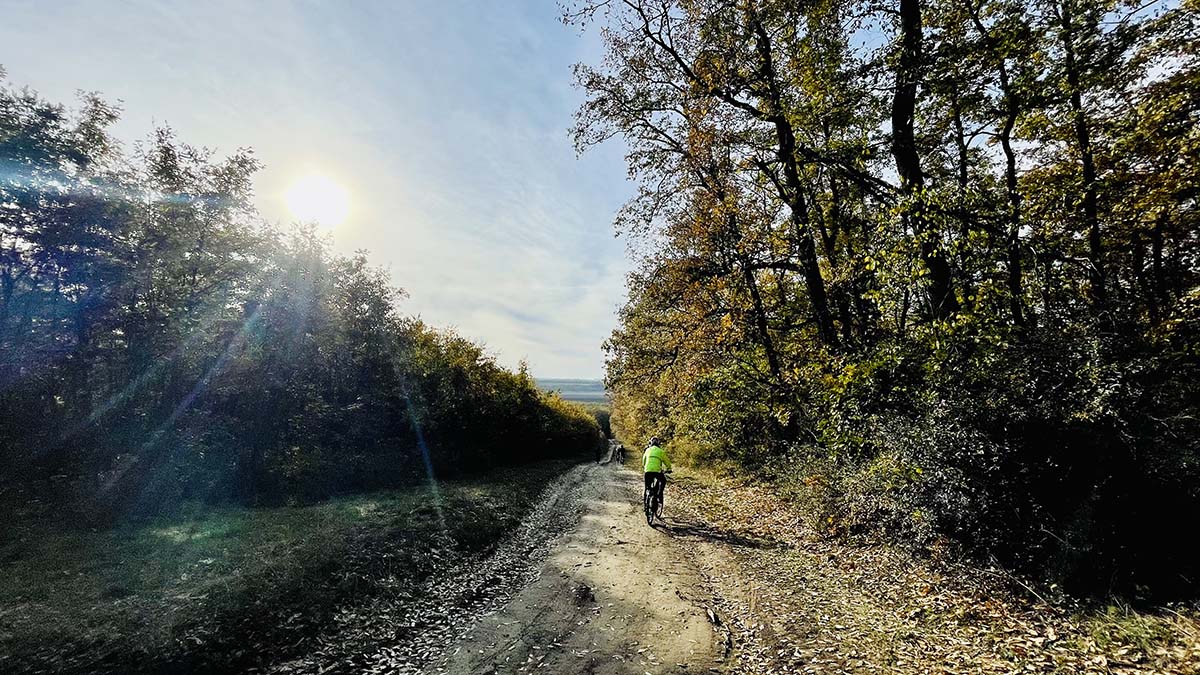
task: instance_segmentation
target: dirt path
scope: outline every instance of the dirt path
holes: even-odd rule
[[[551,482],[538,497],[538,505],[491,554],[478,558],[449,560],[420,582],[397,580],[395,589],[363,603],[350,604],[297,656],[261,669],[269,673],[386,673],[390,674],[431,673],[695,673],[717,669],[727,652],[727,632],[709,623],[710,595],[703,593],[701,575],[685,549],[695,529],[671,520],[655,529],[646,525],[641,508],[640,475],[606,459],[606,464],[579,464]],[[445,550],[441,542],[429,541],[431,550]]]
[[[641,486],[637,474],[614,464],[590,467],[580,493],[584,511],[577,527],[559,539],[542,565],[537,579],[518,592],[500,611],[486,617],[449,651],[441,666],[445,672],[471,674],[544,672],[549,673],[695,673],[717,668],[724,654],[724,634],[710,623],[697,570],[686,560],[687,525],[671,524],[654,530],[647,526],[640,508]]]
[[[640,474],[614,463],[575,466],[544,487],[534,511],[487,556],[449,559],[436,572],[416,583],[398,583],[395,592],[349,608],[301,656],[263,669],[272,673],[430,673],[484,675],[535,673],[653,674],[718,672],[733,675],[779,673],[1021,673],[1200,673],[1200,622],[1191,613],[1094,617],[1068,605],[1047,605],[1013,593],[996,572],[954,563],[931,563],[882,546],[852,546],[808,537],[796,507],[761,485],[682,474],[667,487],[666,522],[652,529],[643,522]]]

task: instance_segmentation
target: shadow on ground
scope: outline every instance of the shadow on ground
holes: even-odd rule
[[[685,519],[665,518],[654,523],[653,527],[677,539],[696,539],[725,544],[737,547],[759,549],[779,549],[786,548],[786,544],[776,539],[768,538],[749,537],[699,521]]]

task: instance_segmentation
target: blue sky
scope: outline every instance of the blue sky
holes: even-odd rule
[[[71,101],[76,90],[97,90],[126,109],[117,134],[129,143],[145,136],[156,123],[169,123],[185,141],[224,152],[251,146],[266,166],[256,184],[258,207],[269,220],[290,221],[282,196],[292,181],[314,171],[343,183],[351,195],[351,216],[332,233],[336,248],[346,253],[364,247],[410,294],[401,309],[481,341],[507,366],[526,358],[537,376],[600,377],[603,365],[600,345],[613,326],[627,267],[623,242],[612,237],[611,217],[632,192],[617,143],[576,158],[567,131],[581,94],[571,87],[570,65],[600,59],[599,38],[562,25],[552,1],[284,2],[279,0],[182,2],[0,0],[0,60],[12,84],[28,85],[52,100]]]

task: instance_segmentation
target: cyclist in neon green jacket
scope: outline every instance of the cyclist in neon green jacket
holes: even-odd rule
[[[660,445],[660,440],[656,437],[652,437],[648,446],[644,452],[642,457],[645,486],[647,491],[653,490],[652,494],[656,494],[660,505],[662,502],[665,487],[665,472],[671,472],[671,464],[665,452]]]

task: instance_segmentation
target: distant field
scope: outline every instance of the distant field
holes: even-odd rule
[[[537,378],[536,382],[541,389],[549,391],[557,391],[565,400],[587,403],[608,403],[608,398],[602,381],[598,380],[549,378]]]

